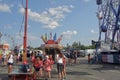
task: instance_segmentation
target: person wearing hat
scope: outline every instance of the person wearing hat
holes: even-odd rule
[[[49,57],[50,56],[46,55],[46,60],[44,62],[44,66],[45,76],[45,80],[50,80],[51,78],[51,60],[50,62]]]

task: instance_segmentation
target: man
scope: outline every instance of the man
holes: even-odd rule
[[[2,65],[5,65],[5,61],[7,56],[6,50],[4,48],[2,51]]]

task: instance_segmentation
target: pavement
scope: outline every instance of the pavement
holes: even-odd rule
[[[65,80],[120,80],[120,64],[111,64],[107,63],[95,64],[89,64],[87,63],[87,59],[86,57],[82,57],[78,59],[77,64],[67,65],[66,69],[67,75],[67,79]],[[7,66],[0,66],[0,80],[9,80],[7,73]],[[54,70],[52,73],[52,79],[50,80],[58,80],[57,75],[57,71]],[[17,68],[19,67],[16,65],[14,65],[14,69]],[[45,80],[43,79],[38,79],[41,80]]]

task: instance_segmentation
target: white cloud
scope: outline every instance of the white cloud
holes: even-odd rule
[[[10,6],[6,4],[0,4],[0,12],[11,12],[11,6]]]
[[[66,13],[70,13],[72,8],[74,7],[71,5],[69,6],[61,6],[54,8],[50,8],[45,11],[44,11],[40,13],[35,12],[30,10],[32,9],[28,9],[28,15],[31,20],[42,23],[43,24],[45,28],[52,29],[54,29],[60,25],[59,23],[63,18],[64,20],[65,14]],[[19,12],[22,13],[24,13],[24,8],[22,7],[21,6]]]
[[[64,37],[64,38],[69,39],[71,39],[71,37],[77,34],[77,31],[73,30],[75,31],[71,31],[69,30],[67,31],[62,33]]]
[[[90,32],[92,33],[96,33],[94,29],[93,28]]]

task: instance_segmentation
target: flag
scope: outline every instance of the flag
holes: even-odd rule
[[[45,38],[45,35],[42,35],[41,38],[45,44],[47,42]]]
[[[61,43],[60,42],[62,39],[63,35],[62,35],[58,38],[57,43]]]
[[[54,41],[58,40],[57,39],[56,32],[53,38]]]
[[[50,40],[52,40],[52,31],[50,34]]]
[[[45,35],[45,39],[47,42],[47,32]]]

